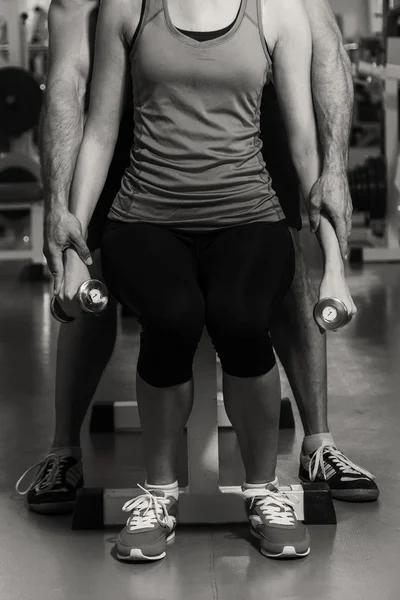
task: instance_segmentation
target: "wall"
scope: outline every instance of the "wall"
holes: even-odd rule
[[[343,15],[343,21],[344,37],[353,37],[359,35],[369,35],[369,0],[329,0],[334,12]],[[34,7],[40,5],[47,10],[51,0],[14,0],[19,2],[21,11],[26,10],[31,11]],[[370,0],[375,3],[378,0]]]
[[[330,3],[335,13],[339,13],[343,15],[344,37],[353,37],[359,35],[369,35],[369,13],[368,6],[369,0],[329,0]],[[42,6],[47,9],[50,3],[50,0],[20,0],[21,4],[26,3],[28,10],[38,5]]]
[[[360,35],[369,35],[369,6],[368,0],[329,0],[332,9],[335,14],[341,14],[343,17],[343,33],[345,38],[351,38]]]

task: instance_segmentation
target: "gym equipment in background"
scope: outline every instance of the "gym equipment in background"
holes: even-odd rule
[[[399,227],[400,205],[400,188],[398,180],[400,174],[399,151],[399,96],[398,89],[400,78],[400,38],[387,38],[387,65],[381,66],[361,61],[357,64],[357,69],[360,74],[384,80],[384,151],[382,156],[377,159],[369,158],[363,166],[350,172],[349,179],[350,188],[354,196],[354,206],[360,211],[366,211],[368,230],[363,232],[354,227],[350,240],[350,248],[349,257],[351,262],[400,262],[400,236]],[[379,223],[377,228],[369,228],[370,223]]]
[[[41,184],[39,163],[27,154],[14,152],[9,154],[0,154],[0,208],[1,222],[3,230],[11,232],[16,236],[19,230],[18,239],[14,239],[9,248],[2,248],[0,242],[0,260],[30,260],[29,266],[23,271],[23,275],[31,279],[42,279],[45,275],[45,263],[43,255],[43,192]]]
[[[49,278],[45,259],[43,255],[43,221],[44,215],[43,192],[38,152],[33,141],[33,132],[39,123],[44,85],[28,71],[27,14],[19,15],[18,4],[15,0],[0,0],[0,14],[6,24],[1,33],[6,42],[0,46],[0,138],[2,142],[2,150],[0,154],[0,260],[29,260],[28,264],[21,274],[28,279],[42,280]]]
[[[215,524],[247,522],[241,490],[239,486],[221,486],[219,472],[217,385],[216,356],[210,339],[205,331],[194,359],[194,407],[187,426],[188,464],[189,485],[181,490],[179,505],[179,524]],[[109,526],[123,526],[126,522],[126,514],[121,510],[125,502],[143,493],[140,489],[118,489],[84,488],[78,492],[75,512],[72,525],[73,529],[97,529]],[[336,524],[336,517],[329,486],[325,483],[311,483],[291,486],[282,486],[282,490],[296,503],[295,510],[298,518],[309,524]]]
[[[349,185],[353,204],[354,212],[364,212],[369,220],[384,220],[386,214],[387,202],[387,179],[385,158],[381,156],[376,157],[368,157],[363,165],[357,166],[349,171]]]

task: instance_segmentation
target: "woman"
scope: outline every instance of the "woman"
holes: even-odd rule
[[[275,476],[281,395],[279,376],[268,332],[276,309],[291,284],[294,268],[294,254],[291,236],[262,158],[259,136],[260,102],[264,84],[274,80],[303,194],[306,199],[319,174],[318,149],[310,86],[311,36],[301,0],[145,0],[103,0],[99,17],[90,108],[71,193],[71,210],[80,220],[84,235],[105,180],[118,132],[129,70],[132,74],[135,110],[135,140],[130,163],[110,212],[102,244],[103,273],[110,291],[121,303],[137,313],[143,326],[137,372],[137,395],[143,435],[147,478],[143,495],[123,507],[131,514],[117,541],[118,557],[128,560],[156,560],[165,556],[166,542],[174,538],[179,490],[176,478],[176,454],[193,402],[192,361],[205,324],[220,358],[224,376],[224,405],[238,438],[246,474],[242,490],[253,534],[260,539],[261,552],[269,557],[306,556],[311,548],[306,527],[298,521],[290,500],[281,493]],[[344,301],[351,316],[356,311],[345,281],[338,243],[331,224],[323,217],[318,235],[325,259],[325,271],[320,290],[321,297],[334,296]],[[64,286],[59,298],[68,314],[76,314],[75,291],[90,274],[73,250],[67,250]]]

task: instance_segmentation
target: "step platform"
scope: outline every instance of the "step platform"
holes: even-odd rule
[[[188,493],[188,487],[180,490],[178,525],[211,525],[238,524],[247,522],[241,488],[235,487],[222,487],[210,494]],[[75,511],[73,516],[72,529],[77,530],[95,530],[110,527],[124,526],[129,515],[121,510],[126,501],[144,493],[139,489],[118,489],[84,488],[78,492]],[[329,487],[326,483],[303,483],[286,486],[281,486],[281,490],[295,503],[295,511],[298,519],[309,525],[324,524],[335,525],[337,522],[335,510]]]
[[[221,397],[218,393],[219,389],[216,355],[208,334],[204,331],[194,362],[194,403],[187,427],[188,486],[181,490],[179,517],[180,524],[193,525],[240,523],[247,522],[242,494],[240,487],[222,487],[220,483],[219,462],[219,426],[231,426],[221,411]],[[125,525],[128,515],[121,510],[125,502],[143,493],[141,489],[115,489],[87,488],[80,491],[77,497],[76,508],[73,520],[73,529],[93,529]],[[289,486],[283,490],[295,501],[298,518],[308,523],[336,524],[336,518],[329,487],[325,484],[307,484],[301,485]],[[132,422],[132,405],[125,406],[116,410],[113,403],[109,416],[113,423],[113,430],[126,430],[133,425],[139,428],[139,420]],[[126,407],[125,417],[123,411]]]
[[[93,406],[90,421],[90,433],[111,433],[137,431],[141,429],[137,403],[136,401],[129,402],[125,401],[117,401],[108,403],[98,403]],[[292,404],[289,398],[284,398],[281,400],[280,421],[280,429],[285,430],[291,430],[295,429],[295,422]],[[217,394],[218,428],[231,428],[232,426],[227,416],[224,406],[222,392]]]

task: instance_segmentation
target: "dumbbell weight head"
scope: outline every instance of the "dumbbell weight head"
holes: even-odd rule
[[[335,298],[324,298],[317,303],[314,309],[314,318],[317,324],[324,330],[336,330],[344,326],[349,321],[349,316],[347,308],[343,302]]]
[[[84,282],[77,291],[77,300],[82,311],[96,315],[100,314],[106,307],[108,303],[108,292],[106,286],[101,281],[92,279]],[[74,318],[67,315],[62,308],[55,296],[53,296],[50,303],[50,308],[52,316],[58,321],[62,323],[69,323],[75,320]]]
[[[108,303],[108,291],[104,283],[98,280],[90,279],[82,284],[78,290],[77,297],[79,305],[82,310],[96,315],[102,312],[106,307]]]

